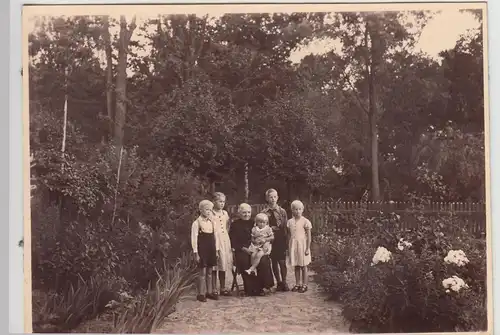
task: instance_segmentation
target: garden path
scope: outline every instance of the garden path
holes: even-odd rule
[[[326,300],[319,287],[314,281],[313,273],[309,273],[309,291],[304,293],[286,292],[278,292],[262,297],[222,297],[217,301],[209,300],[205,303],[197,302],[194,295],[184,297],[177,305],[176,312],[172,313],[155,333],[233,333],[244,332],[251,333],[260,332],[283,333],[348,333],[349,326],[345,322],[341,315],[341,310],[338,304]],[[293,271],[289,267],[287,280],[290,285],[295,282]],[[233,283],[231,277],[229,284]]]

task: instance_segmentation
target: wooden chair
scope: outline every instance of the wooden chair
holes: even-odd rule
[[[240,275],[235,266],[232,270],[233,280],[231,288],[231,292],[233,292],[236,288],[236,292],[239,297],[240,294],[240,286],[237,281],[238,279],[238,275]]]

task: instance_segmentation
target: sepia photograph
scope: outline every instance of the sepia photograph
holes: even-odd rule
[[[489,167],[489,131],[486,3],[454,3],[345,4],[23,5],[23,77],[26,210],[23,241],[25,269],[25,331],[36,333],[444,333],[492,331],[491,242]]]

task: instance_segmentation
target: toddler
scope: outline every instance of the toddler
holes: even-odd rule
[[[266,214],[260,213],[255,218],[255,225],[252,229],[251,242],[250,246],[248,249],[251,254],[251,267],[245,271],[249,274],[256,275],[256,269],[261,259],[265,255],[270,255],[272,248],[271,243],[274,239],[274,235],[272,230],[268,223],[268,218]]]

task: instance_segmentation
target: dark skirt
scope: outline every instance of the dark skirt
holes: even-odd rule
[[[198,265],[199,269],[200,268],[212,267],[217,265],[217,258],[216,251],[215,238],[213,233],[206,233],[200,231],[198,235],[198,254],[200,258]]]
[[[267,255],[262,257],[259,264],[257,268],[257,276],[247,274],[245,270],[249,268],[251,264],[250,255],[240,250],[235,252],[235,265],[238,271],[241,275],[243,280],[244,288],[246,295],[253,296],[258,295],[265,289],[269,289],[274,286],[274,279],[271,266],[270,259]]]

